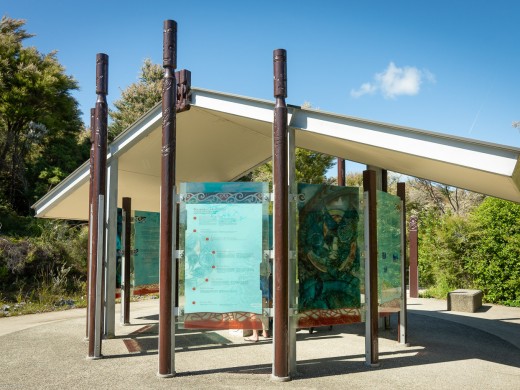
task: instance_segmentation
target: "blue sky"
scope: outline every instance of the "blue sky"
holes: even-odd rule
[[[162,21],[171,18],[178,22],[178,68],[191,69],[193,86],[265,99],[272,99],[272,50],[284,47],[288,53],[288,103],[299,105],[307,101],[321,110],[512,146],[520,147],[520,132],[512,127],[512,121],[520,121],[520,57],[518,50],[520,39],[520,0],[483,1],[479,0],[455,1],[299,1],[151,1],[147,2],[112,1],[2,0],[0,7],[2,14],[27,20],[26,30],[37,35],[26,42],[44,53],[57,49],[59,61],[66,67],[66,72],[78,80],[81,90],[75,94],[85,114],[95,102],[95,54],[101,51],[109,55],[109,103],[118,98],[121,90],[136,81],[144,58],[150,58],[158,64],[162,61]]]

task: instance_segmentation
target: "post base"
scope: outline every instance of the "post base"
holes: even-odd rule
[[[291,381],[291,377],[289,376],[285,377],[281,377],[273,375],[271,375],[271,381],[278,382],[284,382]]]
[[[176,376],[176,372],[175,371],[172,373],[164,374],[158,373],[155,375],[159,378],[163,379],[172,378]]]
[[[98,360],[103,358],[103,355],[99,355],[101,356],[88,356],[87,355],[86,360]]]

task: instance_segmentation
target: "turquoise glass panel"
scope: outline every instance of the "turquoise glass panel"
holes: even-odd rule
[[[264,301],[268,288],[269,264],[263,253],[268,244],[268,205],[266,195],[267,187],[266,183],[182,183],[181,188],[180,233],[180,245],[185,251],[180,267],[180,306],[184,315],[184,327],[191,328],[231,329],[238,328],[261,328]]]
[[[376,195],[377,203],[377,227],[378,249],[378,301],[380,306],[385,307],[400,307],[401,293],[401,263],[402,259],[401,244],[401,198],[378,190]]]
[[[357,322],[361,322],[361,294],[364,278],[361,266],[361,254],[363,250],[363,231],[360,227],[361,212],[360,207],[360,190],[356,187],[344,187],[316,184],[298,184],[298,191],[298,307],[300,327],[310,327]]]
[[[139,286],[154,285],[159,283],[159,253],[160,231],[160,213],[140,211],[134,211],[134,239],[133,256],[134,288]]]

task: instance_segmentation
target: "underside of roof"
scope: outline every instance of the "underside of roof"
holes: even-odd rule
[[[296,146],[404,174],[513,201],[520,202],[520,171],[518,167],[519,149],[344,116],[293,106],[289,106],[289,124],[296,132]],[[177,131],[176,182],[200,182],[233,181],[272,157],[272,128],[274,103],[265,101],[199,89],[192,89],[192,109],[177,115]],[[108,148],[108,162],[117,172],[117,194],[119,207],[123,197],[131,197],[134,210],[159,211],[161,138],[161,104],[151,110],[119,136]],[[87,161],[33,206],[37,217],[88,220],[89,165]]]

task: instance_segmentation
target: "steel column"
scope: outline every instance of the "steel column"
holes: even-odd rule
[[[106,242],[105,265],[105,293],[104,328],[104,334],[105,338],[113,338],[115,335],[115,303],[117,252],[117,210],[118,188],[118,158],[113,156],[108,165],[107,174],[106,221]]]
[[[101,358],[102,309],[103,303],[103,277],[105,238],[104,219],[105,210],[106,180],[107,129],[108,111],[106,96],[108,92],[108,55],[99,52],[96,56],[96,90],[97,98],[95,108],[95,134],[94,157],[94,168],[92,186],[92,194],[93,200],[91,209],[90,224],[92,229],[90,255],[89,312],[89,339],[88,358],[92,359]]]
[[[407,285],[406,280],[407,248],[406,225],[406,184],[401,182],[397,183],[397,194],[400,198],[402,202],[401,238],[401,295],[401,310],[399,314],[400,318],[399,325],[399,340],[400,344],[408,345],[407,340],[407,293],[406,289]]]
[[[278,49],[273,51],[274,79],[274,96],[276,100],[274,111],[273,136],[273,175],[274,203],[273,219],[274,223],[274,329],[273,341],[274,345],[274,357],[272,379],[282,381],[290,380],[288,354],[289,347],[288,342],[289,307],[288,294],[288,113],[285,100],[287,96],[286,53],[285,49]]]
[[[131,198],[123,197],[122,202],[122,215],[123,219],[121,247],[123,250],[123,255],[121,261],[122,266],[121,273],[121,325],[130,325],[130,267],[131,245]]]
[[[161,167],[160,246],[160,274],[159,278],[160,300],[159,323],[159,362],[158,377],[171,377],[175,375],[174,364],[174,334],[172,324],[172,262],[175,253],[173,240],[174,234],[174,194],[176,150],[176,103],[177,91],[174,71],[176,67],[177,22],[168,19],[164,22],[163,37],[163,66],[165,70],[162,91],[162,134]]]
[[[363,184],[365,195],[365,254],[366,258],[365,275],[366,284],[365,282],[366,329],[365,338],[366,360],[366,364],[373,367],[379,366],[378,351],[378,293],[377,246],[377,213],[376,190],[376,172],[369,170],[363,171]]]
[[[416,216],[411,216],[409,224],[409,243],[410,247],[409,268],[409,287],[410,291],[409,293],[411,298],[418,298],[419,294],[418,293],[418,220]]]
[[[337,158],[337,173],[338,171],[337,184],[339,186],[345,186],[346,181],[345,172],[345,160],[341,158]]]

